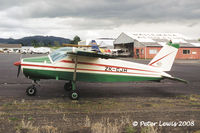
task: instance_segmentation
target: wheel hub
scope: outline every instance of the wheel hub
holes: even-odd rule
[[[29,94],[33,94],[34,93],[34,89],[29,89]]]
[[[73,98],[77,98],[78,97],[77,93],[73,92],[75,93],[72,93],[72,96]]]

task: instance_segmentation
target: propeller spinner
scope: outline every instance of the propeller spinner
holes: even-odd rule
[[[19,62],[15,62],[14,65],[17,66],[18,66],[18,70],[17,77],[19,76],[21,69],[21,61],[17,61]]]

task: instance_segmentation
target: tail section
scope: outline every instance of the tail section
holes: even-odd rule
[[[159,52],[151,61],[148,65],[158,67],[162,69],[164,71],[170,71],[175,59],[177,52],[178,52],[179,44],[173,44],[170,42],[162,48]]]
[[[89,45],[91,45],[92,52],[93,51],[100,52],[101,54],[101,51],[95,40],[92,40]]]

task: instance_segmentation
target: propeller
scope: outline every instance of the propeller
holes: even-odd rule
[[[18,66],[18,71],[17,76],[18,78],[21,70],[21,62],[22,54],[20,57],[20,61],[15,62],[14,65],[17,66]]]
[[[18,71],[17,76],[18,78],[21,70],[21,63],[18,67]]]

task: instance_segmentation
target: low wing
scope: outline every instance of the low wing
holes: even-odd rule
[[[92,57],[101,58],[107,59],[112,58],[116,58],[116,56],[104,54],[98,52],[90,51],[76,51],[72,52],[68,52],[67,54],[77,55],[82,56]]]

